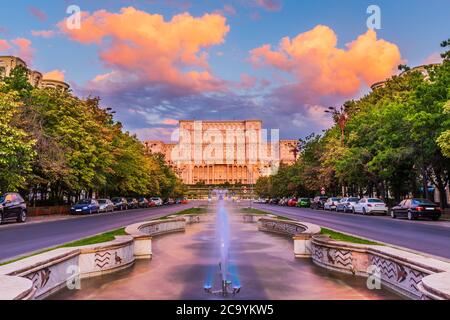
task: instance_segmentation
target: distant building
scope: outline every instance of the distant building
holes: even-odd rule
[[[143,142],[149,153],[160,153],[164,155],[167,162],[187,185],[194,185],[198,183],[204,183],[208,185],[217,185],[227,183],[234,184],[238,183],[247,184],[254,184],[260,176],[266,176],[271,174],[282,164],[292,164],[296,161],[298,140],[282,140],[266,142],[263,137],[262,124],[261,120],[225,121],[205,121],[183,120],[179,122],[179,135],[178,142],[168,143],[153,140]]]
[[[421,65],[416,67],[414,67],[399,74],[400,77],[409,73],[414,72],[421,72],[425,80],[429,79],[429,75],[428,72],[427,67],[430,67],[440,65],[436,63],[436,64]],[[371,85],[371,88],[373,91],[379,88],[383,88],[389,80],[390,79],[385,79],[387,80],[377,82]]]
[[[37,88],[54,88],[62,90],[70,90],[70,85],[62,81],[51,79],[44,79],[42,73],[38,71],[30,70],[27,65],[25,61],[18,57],[10,56],[0,56],[0,77],[5,77],[9,76],[14,68],[18,66],[22,66],[28,70],[28,80],[31,85]]]

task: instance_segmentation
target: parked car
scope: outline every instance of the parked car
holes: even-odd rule
[[[299,198],[297,203],[297,207],[305,208],[309,208],[311,205],[311,200],[308,198]]]
[[[128,209],[128,204],[126,199],[122,197],[116,197],[111,199],[114,205],[114,209],[117,210],[123,211]]]
[[[385,203],[381,200],[377,198],[362,198],[358,203],[353,206],[353,213],[361,213],[364,215],[369,214],[380,213],[386,215],[387,215],[388,211],[388,208]]]
[[[338,212],[353,212],[353,208],[360,199],[357,197],[346,197],[342,199],[341,200],[337,205],[336,208],[337,213]]]
[[[330,197],[332,198],[328,198],[326,202],[324,204],[324,210],[336,210],[338,202],[339,203],[341,199],[342,198],[336,197]]]
[[[439,220],[441,215],[441,211],[440,207],[431,201],[427,199],[417,198],[403,200],[399,205],[392,208],[391,213],[392,218],[405,217],[409,220],[415,220],[418,218],[427,218],[431,219],[435,221]]]
[[[166,205],[174,205],[176,203],[174,199],[172,198],[168,198],[164,200],[163,204]]]
[[[16,221],[22,223],[26,221],[27,217],[27,206],[23,198],[17,193],[6,193],[0,197],[0,224],[7,221]]]
[[[98,201],[99,207],[99,211],[102,212],[113,212],[114,210],[114,205],[112,201],[108,199],[99,199]]]
[[[185,204],[184,205],[189,203],[188,199],[184,198],[181,200],[181,204]]]
[[[150,201],[148,200],[144,197],[140,197],[138,200],[138,204],[139,208],[149,208],[150,206]]]
[[[287,204],[289,207],[293,207],[297,206],[298,200],[297,198],[292,198],[288,200]]]
[[[100,207],[98,202],[94,199],[87,198],[89,199],[84,199],[79,201],[74,205],[72,206],[70,210],[71,214],[90,214],[99,213]]]
[[[311,208],[317,210],[324,209],[324,204],[328,199],[328,197],[324,196],[318,196],[314,198],[312,203],[311,204]]]
[[[278,203],[278,205],[282,206],[286,206],[288,202],[288,199],[284,197],[285,198],[281,198]]]
[[[139,203],[137,199],[135,198],[127,198],[128,208],[129,209],[135,209],[139,208]]]
[[[152,197],[150,200],[154,202],[156,206],[162,206],[163,204],[163,202],[161,198],[157,197]]]
[[[273,198],[269,199],[269,203],[268,201],[269,204],[278,205],[281,199],[279,198]]]

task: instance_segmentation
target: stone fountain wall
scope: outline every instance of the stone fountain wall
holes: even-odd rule
[[[99,276],[126,268],[132,265],[137,258],[151,258],[151,238],[158,235],[185,230],[186,221],[183,217],[175,219],[157,220],[135,224],[126,228],[127,236],[118,236],[112,241],[86,246],[56,249],[29,257],[0,267],[0,300],[18,300],[43,299],[55,292],[65,287],[76,287],[77,282],[83,278]]]
[[[294,255],[298,258],[310,257],[315,264],[330,270],[364,277],[368,277],[374,274],[375,269],[378,273],[382,285],[410,299],[417,299],[450,300],[450,262],[439,259],[383,245],[363,245],[332,240],[327,236],[320,234],[320,227],[302,222],[269,218],[261,218],[258,222],[259,230],[278,233],[293,237],[294,243]]]

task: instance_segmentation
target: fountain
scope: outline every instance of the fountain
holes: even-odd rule
[[[230,250],[230,234],[228,216],[228,212],[224,205],[223,194],[221,191],[219,195],[218,209],[216,221],[216,234],[217,248],[220,254],[220,260],[218,264],[218,269],[210,268],[204,287],[205,292],[225,296],[230,294],[234,295],[240,292],[241,287],[235,264],[231,264],[229,248]],[[213,280],[217,269],[220,273],[221,287],[219,290],[213,290]]]

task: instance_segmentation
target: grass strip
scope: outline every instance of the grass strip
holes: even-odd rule
[[[276,218],[282,220],[294,221],[296,220],[292,219],[282,216],[277,215],[273,213],[266,212],[258,209],[252,208],[246,207],[248,208],[243,208],[239,211],[244,214],[264,215],[270,215],[278,217]]]
[[[325,228],[321,228],[321,234],[328,235],[333,240],[346,242],[359,244],[374,245],[382,245],[376,242],[364,239],[352,236],[342,233],[338,232]]]

